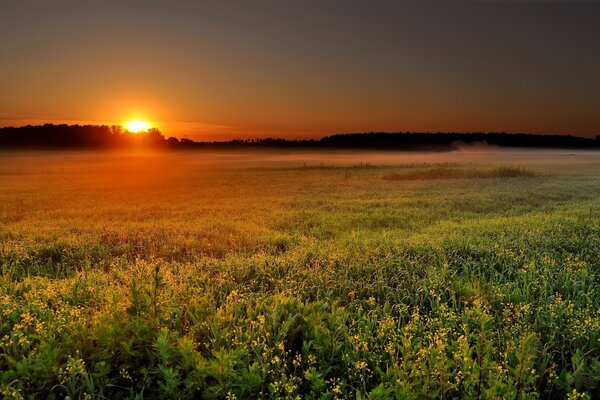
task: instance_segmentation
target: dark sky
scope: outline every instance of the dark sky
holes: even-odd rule
[[[312,137],[335,132],[374,131],[493,131],[567,133],[590,136],[600,134],[600,3],[571,1],[441,1],[433,2],[371,1],[106,1],[23,0],[2,2],[0,10],[0,126],[44,122],[121,123],[131,119],[147,119],[167,134],[212,139],[261,136]]]

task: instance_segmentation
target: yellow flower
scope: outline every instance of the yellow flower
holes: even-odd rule
[[[368,365],[367,362],[363,361],[360,361],[355,363],[355,368],[358,370],[366,370]]]

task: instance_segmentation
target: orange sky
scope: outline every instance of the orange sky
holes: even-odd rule
[[[600,76],[600,5],[586,2],[430,2],[345,2],[341,3],[260,1],[252,5],[245,2],[170,2],[156,1],[104,2],[30,1],[4,4],[0,19],[0,126],[50,123],[77,123],[120,124],[132,119],[149,120],[166,135],[206,140],[273,136],[295,138],[318,137],[337,132],[386,131],[494,131],[572,134],[590,136],[600,135]]]

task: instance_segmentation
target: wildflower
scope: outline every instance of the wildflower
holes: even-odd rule
[[[125,367],[122,367],[119,371],[120,374],[124,379],[129,380],[131,381],[132,379],[131,375],[129,373]]]
[[[363,361],[359,361],[354,364],[356,369],[359,370],[367,370],[367,362]]]
[[[301,354],[298,353],[295,357],[293,361],[293,365],[296,367],[299,367],[302,363],[302,358]]]

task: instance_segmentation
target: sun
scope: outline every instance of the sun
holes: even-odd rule
[[[126,126],[127,130],[133,133],[138,133],[148,131],[150,128],[150,124],[145,121],[136,120],[132,121],[127,121]]]

